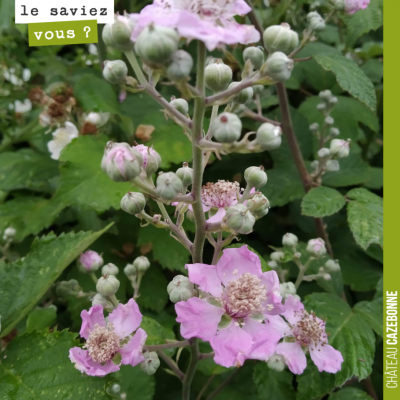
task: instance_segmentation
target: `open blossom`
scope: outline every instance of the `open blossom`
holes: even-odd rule
[[[59,128],[52,133],[53,140],[49,141],[47,145],[49,150],[51,154],[51,158],[57,160],[59,159],[61,152],[64,148],[67,145],[75,138],[77,138],[79,133],[78,130],[74,124],[68,121],[67,120],[64,127]]]
[[[370,0],[345,0],[345,12],[349,14],[352,14],[362,9],[366,9],[368,5],[370,2]]]
[[[289,295],[285,303],[286,311],[282,314],[288,322],[285,322],[281,316],[267,316],[268,324],[273,328],[281,333],[284,337],[291,338],[292,342],[283,342],[278,344],[276,348],[276,354],[281,355],[292,373],[297,374],[302,374],[308,364],[304,350],[309,351],[312,360],[320,372],[325,371],[331,373],[336,373],[341,370],[341,366],[343,358],[341,353],[328,344],[328,336],[325,330],[325,322],[319,318],[312,312],[310,313],[304,310],[304,306],[299,299]]]
[[[81,314],[82,324],[80,332],[80,336],[86,339],[84,349],[77,347],[71,348],[68,356],[78,370],[92,376],[104,376],[108,374],[120,370],[120,363],[135,366],[144,361],[142,350],[146,340],[147,336],[146,332],[139,327],[142,320],[142,315],[139,310],[137,303],[131,298],[126,305],[120,304],[109,315],[107,319],[104,317],[102,305],[96,305],[91,307],[89,311],[83,310]],[[120,357],[115,357],[119,353]]]
[[[281,338],[281,334],[269,325],[262,322],[266,316],[282,313],[284,309],[281,300],[278,276],[275,271],[262,272],[260,259],[256,254],[248,250],[247,245],[240,248],[225,249],[221,258],[216,265],[196,264],[185,265],[189,272],[189,280],[197,285],[207,295],[203,298],[193,297],[186,301],[179,302],[174,306],[177,313],[177,321],[181,323],[181,333],[184,338],[197,337],[205,341],[209,341],[215,353],[214,362],[226,367],[241,366],[246,359],[266,360],[274,353],[276,345]]]
[[[235,21],[234,16],[247,14],[251,9],[244,0],[154,0],[153,4],[147,6],[138,14],[131,14],[131,18],[135,23],[132,39],[135,41],[141,31],[151,23],[167,27],[176,28],[178,32],[181,36],[190,40],[195,39],[203,41],[211,52],[218,46],[226,44],[231,45],[239,43],[244,44],[259,42],[260,36],[259,32],[252,26],[239,24]]]

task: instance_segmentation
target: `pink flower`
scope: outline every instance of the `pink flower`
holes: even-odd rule
[[[345,12],[348,14],[352,14],[362,9],[366,9],[368,5],[370,2],[370,0],[345,0]]]
[[[70,348],[69,357],[78,370],[92,376],[104,376],[112,372],[119,371],[121,363],[135,366],[145,360],[141,353],[147,337],[146,332],[139,327],[142,320],[142,315],[139,310],[137,303],[131,298],[126,305],[120,304],[109,314],[107,322],[104,317],[102,305],[96,305],[91,307],[89,311],[83,310],[81,314],[82,324],[80,332],[80,336],[86,339],[85,350],[79,347]],[[121,358],[112,360],[119,353]],[[133,331],[137,332],[132,336]]]
[[[275,271],[262,272],[260,259],[256,254],[248,250],[247,245],[240,248],[225,249],[221,258],[216,265],[196,264],[185,265],[189,272],[189,278],[191,282],[197,284],[202,291],[206,292],[203,298],[191,298],[187,301],[176,303],[177,321],[181,323],[181,333],[184,338],[197,337],[205,341],[209,341],[215,353],[214,361],[226,367],[241,366],[246,359],[252,359],[267,360],[274,352],[276,346],[282,335],[268,324],[264,324],[263,320],[266,316],[279,314],[284,311],[281,301],[278,276]]]
[[[103,264],[104,262],[102,258],[98,253],[94,251],[89,250],[81,254],[79,260],[82,266],[88,271],[95,271],[99,269]]]
[[[132,38],[135,41],[141,31],[151,23],[163,26],[175,28],[181,36],[190,40],[195,39],[201,40],[205,43],[207,48],[211,51],[224,44],[231,45],[239,43],[244,44],[259,42],[260,36],[259,32],[252,26],[239,24],[235,21],[234,16],[247,14],[251,9],[244,0],[154,0],[153,4],[147,6],[138,14],[131,14],[131,19],[136,23]]]
[[[280,332],[283,336],[292,338],[293,342],[283,342],[278,344],[275,352],[283,357],[291,372],[295,374],[302,374],[307,365],[307,361],[305,353],[302,349],[309,351],[312,360],[320,372],[325,371],[331,373],[335,373],[341,370],[341,366],[343,358],[341,353],[328,344],[328,336],[325,330],[325,322],[316,316],[313,312],[309,313],[304,309],[304,305],[297,299],[290,295],[285,302],[285,311],[282,315],[286,318],[286,323],[281,316],[268,316],[266,320],[271,327]]]

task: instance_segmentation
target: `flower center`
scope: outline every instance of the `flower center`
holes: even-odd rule
[[[176,8],[183,9],[195,14],[206,17],[219,17],[227,13],[231,7],[234,3],[234,0],[173,0],[174,5]]]
[[[118,336],[114,331],[113,324],[109,323],[107,327],[101,327],[97,324],[95,325],[93,330],[90,334],[88,338],[84,347],[88,349],[89,354],[93,361],[100,363],[105,363],[111,359],[117,353],[120,348],[120,340]]]
[[[238,182],[232,182],[221,180],[216,183],[210,183],[210,182],[203,186],[202,191],[202,200],[204,204],[210,206],[220,208],[228,207],[237,203],[237,191],[240,187]]]
[[[327,343],[327,335],[325,332],[325,323],[317,317],[314,312],[309,313],[306,311],[301,311],[302,317],[293,328],[294,337],[298,343],[302,346],[309,347],[312,343],[316,346],[319,342],[323,345]]]
[[[232,318],[243,318],[256,313],[263,311],[263,304],[266,300],[266,288],[258,277],[249,273],[245,273],[241,277],[234,281],[230,281],[225,288],[223,298],[223,304],[226,311]]]

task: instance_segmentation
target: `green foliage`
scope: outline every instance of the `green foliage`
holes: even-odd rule
[[[337,213],[345,205],[346,201],[345,197],[340,194],[337,190],[321,186],[321,187],[311,189],[304,197],[302,203],[302,214],[308,216],[316,218],[328,216]]]
[[[28,315],[27,319],[26,328],[27,332],[29,333],[35,330],[40,330],[44,329],[53,325],[57,318],[56,309],[55,307],[49,307],[47,308],[40,308],[32,310]]]
[[[383,298],[381,297],[370,301],[364,301],[357,303],[354,307],[354,312],[359,314],[370,326],[377,334],[383,337],[383,328],[382,324],[383,316]]]
[[[121,387],[121,393],[125,393],[127,399],[144,400],[152,400],[155,393],[155,380],[154,376],[150,376],[146,374],[141,370],[139,366],[133,368],[130,366],[122,366],[119,372],[118,371],[115,375]]]
[[[336,392],[332,394],[329,398],[331,400],[371,400],[372,398],[365,392],[359,389],[352,387],[346,387],[348,388],[343,388]]]

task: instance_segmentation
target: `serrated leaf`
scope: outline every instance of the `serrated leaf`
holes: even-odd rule
[[[329,216],[338,212],[345,205],[346,201],[345,197],[340,194],[337,190],[321,186],[312,189],[304,196],[301,207],[302,207],[302,214],[308,216],[316,218],[322,217]]]
[[[63,151],[60,160],[64,162],[61,168],[60,186],[55,196],[55,200],[61,202],[65,205],[79,205],[85,208],[93,209],[99,212],[103,212],[112,207],[116,209],[120,209],[120,202],[123,196],[129,191],[133,189],[129,182],[115,182],[110,179],[107,174],[103,172],[100,166],[104,151],[105,145],[108,139],[104,136],[92,136],[86,135],[74,139]]]
[[[23,335],[14,339],[1,355],[0,372],[0,398],[10,400],[26,400],[30,399],[53,400],[103,400],[110,399],[105,390],[111,380],[110,376],[99,378],[86,376],[77,370],[68,358],[69,349],[80,344],[75,338],[77,334],[66,331],[50,333],[46,330]]]
[[[0,338],[6,335],[10,332],[17,322],[21,320],[40,299],[67,266],[111,226],[111,225],[101,231],[93,233],[91,232],[81,232],[77,234],[73,233],[63,234],[58,237],[52,233],[34,241],[27,256],[17,261],[0,267],[0,313],[2,320]]]
[[[47,308],[40,308],[32,310],[28,315],[27,319],[26,328],[27,332],[29,333],[35,330],[42,330],[46,328],[51,326],[56,321],[57,315],[55,307],[49,307]]]
[[[380,297],[372,301],[362,301],[356,304],[353,309],[355,313],[359,314],[369,325],[377,334],[383,337],[383,327],[382,323],[383,319],[383,299],[384,298]]]
[[[9,191],[19,189],[28,189],[38,191],[50,192],[51,188],[48,181],[59,174],[57,162],[51,159],[46,155],[27,148],[19,151],[3,153],[0,158],[0,190]]]
[[[314,55],[314,59],[327,71],[332,71],[336,76],[337,81],[341,88],[349,92],[354,97],[358,99],[374,112],[376,109],[376,98],[374,86],[370,80],[354,61],[347,58],[340,54],[330,53],[326,53],[324,54],[318,54]]]
[[[292,374],[287,370],[280,372],[273,371],[268,367],[266,363],[259,363],[254,367],[253,379],[258,391],[259,397],[261,399],[286,400],[296,400],[296,394],[292,385]]]
[[[365,182],[363,186],[364,186],[369,189],[375,190],[379,190],[382,189],[383,185],[383,168],[375,167],[370,167],[369,169],[369,173],[370,177],[368,181]]]
[[[347,206],[349,225],[356,241],[363,249],[367,249],[370,244],[375,243],[383,247],[383,199],[363,188],[357,188],[347,192],[347,197],[354,201],[350,201]]]
[[[372,400],[372,397],[371,397],[365,392],[359,389],[352,387],[346,387],[348,388],[343,388],[336,392],[331,395],[330,395],[329,399],[332,400]]]
[[[125,393],[127,399],[142,400],[152,400],[155,393],[155,377],[147,375],[141,369],[139,365],[133,368],[130,366],[122,366],[119,372],[115,374],[121,387],[121,393]]]
[[[146,345],[153,345],[164,344],[166,343],[166,339],[170,339],[174,340],[175,336],[172,330],[165,328],[155,320],[149,317],[144,316],[141,324],[141,328],[145,330],[147,334]],[[170,355],[174,354],[176,349],[169,349],[164,351]]]

